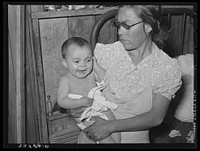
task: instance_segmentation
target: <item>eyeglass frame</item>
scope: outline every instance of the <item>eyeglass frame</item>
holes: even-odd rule
[[[144,21],[140,21],[136,23],[135,23],[132,25],[127,25],[126,23],[117,21],[116,19],[114,22],[116,27],[117,27],[119,30],[121,26],[127,30],[131,30],[129,29],[134,26],[143,22]]]

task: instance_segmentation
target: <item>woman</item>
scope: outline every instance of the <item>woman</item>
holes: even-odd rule
[[[118,33],[120,42],[118,41],[112,44],[97,44],[94,53],[98,64],[106,70],[105,76],[103,80],[105,81],[107,90],[113,97],[112,99],[106,98],[110,101],[112,101],[118,104],[118,108],[113,112],[117,120],[106,121],[97,117],[95,123],[84,130],[87,137],[95,141],[101,140],[116,132],[121,132],[121,143],[149,143],[149,129],[162,123],[164,117],[171,99],[180,87],[181,85],[181,71],[176,59],[172,59],[160,49],[163,45],[163,40],[167,36],[160,26],[159,17],[159,10],[157,6],[145,5],[136,5],[132,6],[128,5],[129,6],[123,6],[119,9],[116,24],[119,28]]]

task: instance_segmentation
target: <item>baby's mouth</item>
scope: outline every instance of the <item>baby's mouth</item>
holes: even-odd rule
[[[87,70],[79,70],[78,72],[82,74],[85,74]]]

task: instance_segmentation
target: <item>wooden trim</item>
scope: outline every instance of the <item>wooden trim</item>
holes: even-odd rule
[[[43,5],[31,5],[31,12],[43,12]]]
[[[80,16],[96,15],[100,15],[105,13],[105,12],[118,8],[116,7],[108,7],[110,8],[98,9],[93,9],[91,10],[87,9],[75,10],[71,10],[55,11],[41,12],[41,8],[40,7],[40,12],[36,12],[36,11],[32,13],[32,18],[44,19],[53,18],[61,18],[65,17]],[[165,8],[184,8],[193,9],[193,5],[163,5],[160,7]]]
[[[25,141],[25,103],[24,82],[24,32],[25,27],[24,20],[24,7],[22,6],[15,5],[13,6],[9,6],[9,11],[10,13],[8,14],[9,20],[8,24],[9,28],[9,37],[11,41],[9,41],[10,43],[9,49],[13,60],[13,65],[14,79],[12,79],[14,84],[13,87],[14,85],[15,93],[11,95],[15,96],[13,98],[9,100],[10,102],[13,106],[9,106],[9,115],[14,115],[11,120],[15,120],[9,123],[12,128],[12,131],[16,133],[12,139],[13,143],[24,143]]]
[[[30,15],[31,13],[30,7],[27,6],[27,16],[26,20],[27,24],[27,41],[26,60],[26,68],[27,66],[26,73],[27,71],[26,80],[26,95],[27,103],[26,107],[28,111],[27,112],[26,114],[27,118],[27,143],[32,143],[32,141],[36,141],[33,143],[38,143],[40,139],[39,124],[38,118],[39,110],[38,103],[39,97],[37,89],[36,68],[34,54],[33,39],[31,19]],[[33,127],[30,126],[32,125]]]
[[[21,143],[22,137],[21,126],[22,128],[22,115],[21,110],[22,112],[21,101],[21,89],[20,91],[21,85],[21,80],[22,82],[21,75],[21,45],[20,46],[21,42],[20,35],[21,29],[20,27],[21,23],[20,25],[20,6],[16,6],[15,5],[16,9],[17,18],[19,17],[19,19],[17,19],[16,18],[17,23],[16,24],[17,28],[16,33],[16,37],[19,37],[17,38],[16,39],[16,71],[15,69],[16,73],[16,115],[17,131],[17,143]]]
[[[20,7],[20,47],[21,45],[20,52],[20,61],[21,59],[20,65],[21,69],[19,70],[21,71],[20,76],[21,77],[20,84],[21,103],[20,106],[21,104],[21,125],[22,123],[21,128],[21,143],[25,143],[26,142],[25,133],[25,80],[24,82],[25,76],[25,70],[24,66],[25,62],[25,54],[24,56],[25,48],[25,6],[23,5],[21,6]]]
[[[40,42],[39,28],[39,24],[38,19],[32,19],[33,30],[33,34],[34,50],[34,54],[36,67],[37,71],[36,69],[37,84],[38,88],[39,99],[37,103],[38,104],[37,106],[39,109],[38,114],[39,126],[40,142],[43,143],[47,143],[49,142],[48,137],[47,124],[46,107],[45,95],[44,82],[43,72],[42,63],[42,58]]]
[[[111,7],[113,8],[97,9],[90,10],[86,9],[78,10],[74,10],[58,11],[54,11],[44,12],[40,12],[32,13],[32,18],[34,19],[36,18],[41,19],[56,18],[72,17],[73,16],[84,16],[95,15],[99,15],[103,14],[108,11],[115,9],[117,8]]]
[[[165,8],[182,8],[193,9],[193,5],[163,5],[160,7]]]

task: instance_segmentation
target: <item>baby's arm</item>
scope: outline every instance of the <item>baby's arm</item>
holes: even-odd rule
[[[113,133],[108,137],[107,138],[100,141],[100,143],[121,143],[121,135],[118,131],[118,133]],[[109,120],[115,120],[115,119],[114,115],[110,109],[109,110],[105,112],[101,112],[104,114],[108,117]]]
[[[94,66],[93,64],[93,69],[96,75],[97,75],[97,79],[95,79],[99,82],[100,82],[104,79],[105,73],[106,72],[105,69],[104,69],[99,65],[94,57],[93,56]]]
[[[73,99],[68,97],[69,91],[70,90],[69,83],[69,79],[68,81],[67,77],[62,77],[59,83],[58,90],[58,99],[57,101],[59,106],[66,109],[72,109],[85,106],[89,106],[92,105],[93,101],[94,100],[90,98],[85,96],[86,97],[83,97],[79,99]]]

